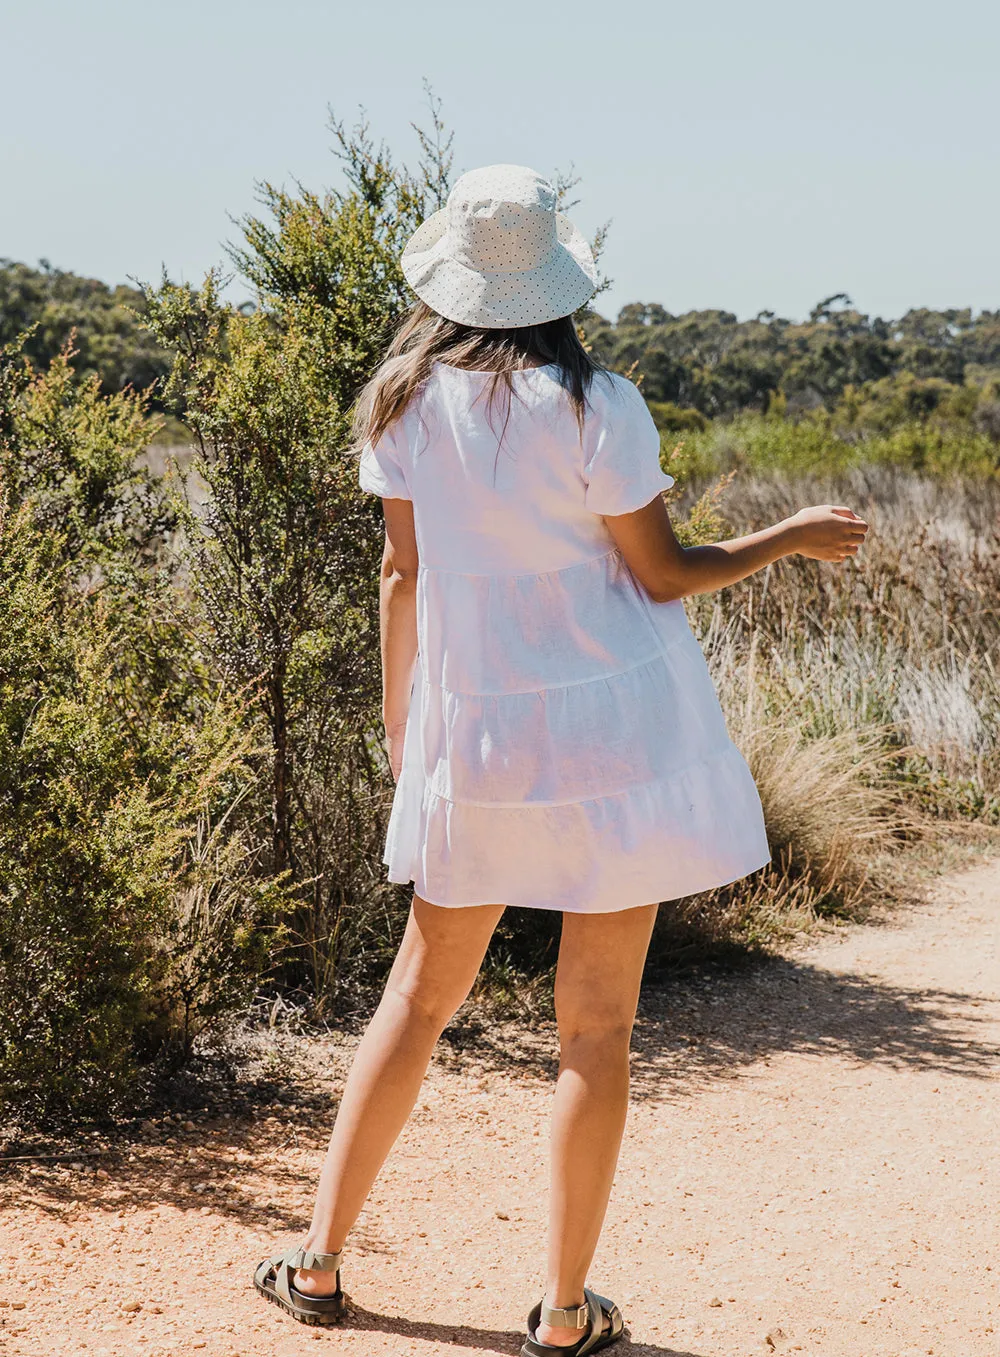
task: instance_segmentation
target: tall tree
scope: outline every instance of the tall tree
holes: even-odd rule
[[[221,304],[214,276],[196,297],[168,283],[148,295],[151,323],[160,341],[178,354],[167,395],[182,397],[199,446],[195,472],[206,492],[203,508],[187,515],[193,581],[205,611],[213,661],[232,684],[255,693],[269,736],[265,760],[270,799],[272,872],[290,871],[300,890],[299,928],[317,992],[325,993],[344,947],[365,927],[365,905],[393,899],[376,872],[386,801],[378,728],[379,673],[376,594],[381,537],[378,505],[357,488],[357,464],[350,447],[350,415],[360,388],[374,368],[410,296],[397,263],[404,241],[447,190],[451,145],[439,126],[422,138],[423,159],[414,173],[398,165],[363,124],[351,129],[332,123],[346,187],[322,195],[258,186],[267,215],[245,217],[232,259],[256,290],[257,309],[248,315]]]

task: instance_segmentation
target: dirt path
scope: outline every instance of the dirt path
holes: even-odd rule
[[[594,1283],[620,1301],[633,1337],[618,1350],[648,1357],[738,1357],[775,1351],[865,1357],[985,1357],[1000,1352],[1000,1175],[997,1058],[1000,1041],[1000,867],[994,863],[942,882],[931,903],[892,926],[848,929],[791,958],[647,996],[637,1037],[634,1104],[610,1221],[593,1272]],[[104,1167],[5,1172],[0,1248],[0,1350],[16,1356],[297,1357],[301,1354],[516,1353],[526,1307],[536,1299],[542,1267],[544,1156],[553,1048],[550,1033],[512,1049],[507,1039],[470,1057],[443,1048],[416,1113],[354,1238],[345,1277],[356,1306],[343,1329],[313,1333],[258,1302],[248,1284],[251,1266],[278,1241],[291,1243],[305,1223],[345,1047],[310,1042],[312,1069],[294,1104],[248,1120],[218,1115],[194,1128],[147,1129],[136,1143],[93,1160]]]

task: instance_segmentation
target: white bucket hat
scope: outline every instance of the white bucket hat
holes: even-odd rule
[[[596,263],[588,242],[563,213],[555,211],[556,195],[552,185],[533,170],[516,165],[500,164],[468,171],[455,182],[444,208],[429,216],[411,237],[400,259],[405,278],[419,298],[445,318],[473,327],[506,329],[542,323],[572,314],[592,296],[596,287]]]

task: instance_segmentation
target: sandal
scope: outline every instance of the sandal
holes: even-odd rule
[[[342,1251],[335,1253],[317,1253],[299,1247],[263,1260],[255,1271],[254,1286],[270,1302],[279,1306],[300,1322],[311,1325],[322,1325],[335,1323],[343,1317],[346,1306],[346,1297],[341,1287],[340,1274]],[[294,1286],[292,1271],[300,1268],[337,1272],[337,1284],[335,1293],[325,1296],[310,1296],[300,1292]]]
[[[531,1311],[527,1323],[528,1337],[521,1350],[521,1357],[550,1357],[554,1354],[562,1354],[566,1357],[583,1357],[613,1344],[622,1336],[624,1325],[620,1310],[613,1302],[585,1288],[585,1301],[580,1306],[566,1309],[549,1307],[544,1300]],[[573,1328],[586,1331],[578,1343],[567,1346],[546,1345],[535,1337],[537,1326],[541,1322],[560,1327]]]

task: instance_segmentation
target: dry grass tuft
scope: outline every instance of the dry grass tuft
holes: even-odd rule
[[[864,737],[851,732],[808,739],[798,729],[767,722],[742,735],[742,745],[760,793],[773,856],[787,879],[808,881],[815,894],[813,907],[822,911],[851,912],[864,902],[872,877],[872,863],[893,850],[903,838],[911,820],[885,777],[887,754],[883,738],[876,732]]]
[[[706,654],[735,741],[744,752],[760,791],[773,857],[770,866],[749,880],[663,908],[654,951],[662,963],[696,958],[729,945],[742,950],[770,946],[806,928],[819,916],[857,917],[910,891],[898,862],[900,846],[924,836],[931,821],[1000,824],[1000,485],[950,484],[883,467],[861,469],[837,480],[757,476],[732,482],[722,506],[734,533],[764,526],[808,503],[846,503],[870,519],[873,531],[858,561],[838,568],[795,559],[720,594],[688,601],[688,612]]]

